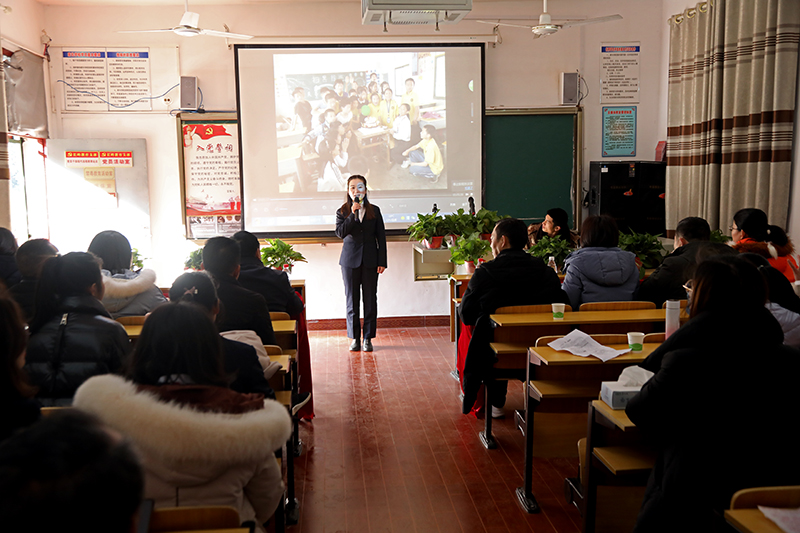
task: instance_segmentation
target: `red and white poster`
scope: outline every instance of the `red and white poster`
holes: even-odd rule
[[[198,239],[202,239],[220,235],[229,236],[242,229],[241,212],[238,134],[236,121],[223,121],[212,123],[189,122],[185,121],[182,125],[184,164],[185,205],[188,237]]]

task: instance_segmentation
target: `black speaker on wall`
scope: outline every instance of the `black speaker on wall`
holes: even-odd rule
[[[605,214],[615,219],[621,231],[633,230],[640,233],[660,234],[665,237],[665,183],[666,163],[647,161],[620,161],[616,162],[592,161],[590,165],[590,178],[588,200],[589,215]]]

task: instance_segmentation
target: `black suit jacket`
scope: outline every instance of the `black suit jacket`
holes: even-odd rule
[[[263,369],[260,363],[254,347],[244,343],[221,337],[226,373],[234,375],[234,380],[229,384],[232,390],[242,393],[261,393],[266,398],[275,399],[275,393],[264,376]]]
[[[304,308],[303,302],[291,286],[287,273],[270,268],[265,267],[258,258],[241,258],[241,269],[238,281],[244,288],[262,295],[266,301],[269,311],[274,312],[285,312],[292,316],[298,315]]]
[[[218,295],[221,305],[221,311],[217,318],[218,331],[245,330],[253,330],[261,339],[264,344],[277,345],[268,309],[265,299],[259,294],[248,290],[241,286],[237,280],[231,276],[214,276],[214,278],[218,283]]]
[[[335,233],[338,237],[343,239],[343,246],[339,262],[342,267],[357,268],[361,266],[372,268],[380,266],[387,267],[387,258],[385,228],[380,209],[371,203],[376,218],[359,221],[355,214],[344,215],[340,209],[336,213],[336,226]]]
[[[643,281],[639,287],[634,299],[644,301],[652,301],[660,308],[666,300],[677,300],[686,299],[687,295],[683,286],[691,276],[696,265],[696,257],[698,249],[704,245],[705,241],[693,241],[676,249],[668,256],[664,260],[648,278]]]

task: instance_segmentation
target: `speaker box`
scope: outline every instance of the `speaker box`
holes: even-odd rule
[[[197,77],[182,76],[180,82],[180,109],[191,109],[195,110],[198,108],[197,89]]]
[[[579,99],[579,74],[575,72],[561,72],[561,105],[570,105],[577,106]]]
[[[666,163],[645,161],[620,161],[616,162],[592,161],[590,165],[590,176],[588,204],[589,215],[605,214],[615,219],[621,232],[632,230],[638,233],[660,234],[665,237],[665,183]]]

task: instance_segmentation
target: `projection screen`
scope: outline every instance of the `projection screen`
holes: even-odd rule
[[[381,207],[387,230],[402,230],[435,205],[445,214],[467,207],[470,196],[478,209],[482,200],[484,91],[482,43],[421,45],[235,45],[235,55],[244,225],[246,230],[267,237],[291,234],[300,237],[332,235],[336,211],[345,200],[346,180],[352,174],[367,176],[369,200]]]

